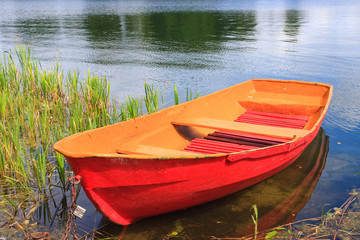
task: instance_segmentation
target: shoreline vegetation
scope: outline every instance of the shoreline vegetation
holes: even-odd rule
[[[32,221],[34,212],[40,214],[44,219],[50,214],[48,209],[39,210],[51,200],[54,188],[59,188],[64,192],[68,191],[70,187],[66,180],[71,176],[71,171],[63,156],[52,150],[55,142],[71,134],[111,124],[154,112],[161,108],[163,103],[159,90],[152,85],[145,83],[145,96],[133,98],[129,95],[124,103],[120,103],[115,99],[110,99],[110,86],[106,78],[101,78],[89,72],[81,80],[79,71],[71,71],[64,73],[58,61],[51,70],[43,70],[40,63],[31,56],[30,49],[20,44],[13,52],[3,52],[0,61],[0,136],[1,140],[0,147],[0,211],[4,213],[0,217],[0,229],[15,226],[22,230]],[[179,98],[176,86],[174,84],[174,94],[175,104],[179,104]],[[193,99],[191,91],[187,90],[186,101]],[[194,98],[200,96],[196,94]]]
[[[51,239],[41,234],[56,221],[58,227],[50,232],[50,236],[64,238],[64,232],[69,231],[67,222],[70,216],[68,210],[73,196],[68,196],[72,186],[68,180],[72,173],[63,156],[55,152],[52,147],[55,142],[71,134],[111,124],[154,112],[163,106],[164,102],[159,90],[152,85],[145,83],[145,96],[136,98],[128,96],[125,102],[121,103],[114,99],[110,98],[110,86],[106,79],[96,76],[89,71],[82,80],[78,71],[71,71],[64,73],[58,61],[51,70],[43,70],[39,62],[31,56],[30,49],[20,44],[13,52],[3,52],[0,57],[0,168],[0,239],[35,239],[34,232],[45,239]],[[301,239],[354,239],[360,236],[359,222],[360,216],[359,191],[355,189],[350,198],[342,207],[333,209],[317,219],[311,219],[309,224],[305,222],[283,226],[264,232],[258,233],[254,227],[254,235],[241,238],[212,238],[217,239]],[[187,88],[186,101],[199,97],[198,93],[193,95],[191,91]],[[174,84],[174,104],[179,104],[178,90]],[[253,217],[255,226],[257,226],[257,218]],[[56,209],[56,213],[51,213],[50,209]],[[44,220],[40,224],[39,219]],[[299,228],[294,226],[304,226]]]
[[[321,216],[313,218],[300,220],[279,226],[259,232],[258,233],[256,228],[257,224],[254,217],[258,214],[256,210],[252,216],[254,223],[254,234],[247,236],[236,238],[223,238],[211,237],[215,240],[242,240],[265,239],[273,239],[271,240],[280,239],[319,239],[326,240],[324,239],[335,240],[351,240],[360,239],[360,189],[353,189],[349,194],[350,196],[341,206],[332,208],[326,212],[323,212]]]

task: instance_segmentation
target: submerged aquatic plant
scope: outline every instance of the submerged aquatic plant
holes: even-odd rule
[[[257,239],[258,231],[258,209],[256,205],[255,204],[251,207],[251,211],[253,208],[254,212],[254,215],[251,215],[253,223],[254,223],[254,238],[255,240]]]

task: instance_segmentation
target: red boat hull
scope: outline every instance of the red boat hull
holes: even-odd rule
[[[118,158],[100,158],[96,157],[82,158],[76,158],[66,157],[76,175],[82,176],[81,184],[88,197],[101,213],[111,221],[123,225],[127,225],[143,218],[190,207],[220,198],[253,185],[281,171],[297,159],[306,147],[315,137],[319,130],[320,125],[316,130],[295,142],[243,153],[238,155],[232,155],[231,162],[225,157],[212,157],[200,159],[140,159]],[[236,161],[232,160],[236,156]]]

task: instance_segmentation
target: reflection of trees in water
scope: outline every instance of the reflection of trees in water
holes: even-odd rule
[[[122,28],[120,15],[111,14],[111,15],[90,14],[85,16],[84,21],[84,27],[88,32],[88,40],[92,42],[96,42],[113,41],[119,40],[121,37]]]
[[[255,11],[243,11],[239,12],[224,13],[220,12],[177,12],[157,13],[145,15],[143,19],[143,34],[149,41],[160,46],[162,50],[171,50],[175,49],[181,51],[194,51],[198,52],[221,49],[221,43],[230,39],[244,41],[251,41],[254,39],[256,22],[256,16]],[[162,42],[161,46],[158,42]]]
[[[285,15],[286,16],[285,23],[284,33],[289,37],[286,41],[292,42],[296,42],[297,40],[297,36],[299,35],[299,31],[301,26],[301,20],[303,19],[301,11],[295,10],[286,10]]]
[[[81,21],[70,21],[67,16],[63,19],[49,18],[35,18],[23,20],[19,20],[14,23],[21,37],[27,40],[35,40],[41,38],[53,39],[60,32],[61,27],[67,30],[76,29],[84,29],[86,32],[79,33],[84,35],[90,44],[97,43],[94,46],[100,47],[99,44],[117,44],[122,41],[127,40],[140,42],[144,45],[148,44],[161,50],[165,50],[185,52],[207,52],[220,51],[223,47],[223,43],[229,41],[246,41],[250,42],[256,40],[256,30],[257,22],[256,11],[231,11],[223,12],[219,11],[195,12],[159,12],[130,15],[106,14],[91,14],[76,16],[70,18],[76,18]],[[302,18],[303,20],[302,12],[297,10],[286,10],[284,13],[285,17],[284,22],[284,33],[289,38],[285,41],[295,42],[300,30]]]
[[[22,39],[22,42],[34,41],[42,39],[49,40],[54,39],[57,34],[58,36],[61,26],[60,28],[60,23],[59,19],[53,18],[34,18],[30,19],[27,19],[17,20],[14,22],[14,26]]]
[[[221,47],[221,43],[228,40],[249,41],[253,41],[255,37],[256,16],[255,11],[243,11],[239,12],[224,13],[220,12],[166,12],[131,15],[122,16],[118,15],[86,15],[83,22],[85,28],[89,34],[88,40],[92,42],[100,42],[117,41],[123,37],[121,36],[141,39],[145,43],[149,43],[160,48],[160,50],[194,51],[199,52],[213,50],[217,50]]]

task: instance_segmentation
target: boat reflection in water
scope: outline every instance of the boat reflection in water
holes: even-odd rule
[[[298,213],[309,200],[321,174],[325,164],[328,151],[329,137],[325,135],[325,131],[321,128],[317,136],[298,159],[294,163],[278,174],[258,184],[236,193],[215,201],[185,210],[157,216],[140,221],[126,227],[113,224],[104,219],[101,222],[99,228],[100,233],[99,237],[121,235],[123,239],[170,239],[177,237],[176,239],[208,239],[212,236],[221,237],[240,237],[254,232],[254,227],[251,217],[254,211],[250,209],[255,203],[259,212],[258,229],[260,231],[293,221]]]

